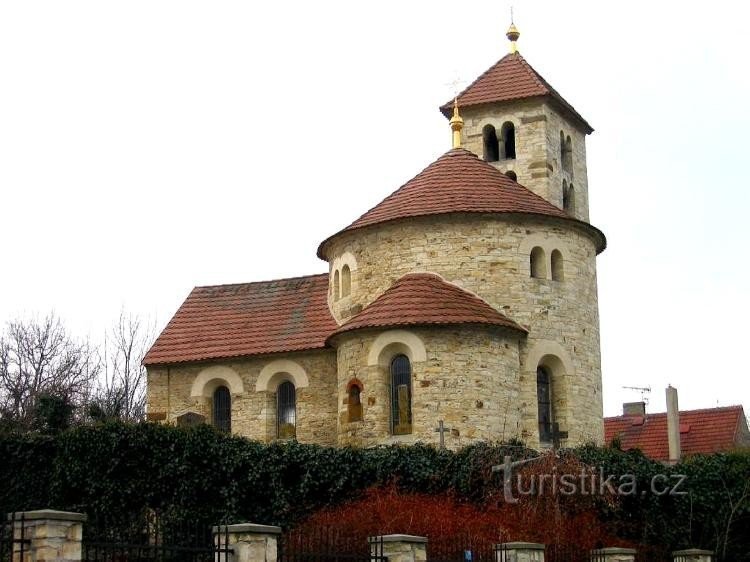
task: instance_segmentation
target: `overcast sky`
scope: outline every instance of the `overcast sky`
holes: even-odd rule
[[[328,267],[314,256],[317,244],[381,200],[450,147],[449,127],[436,108],[450,97],[455,76],[468,83],[506,53],[510,1],[251,2],[247,1],[7,1],[0,2],[0,233],[1,239],[0,322],[55,310],[75,333],[97,339],[123,309],[154,317],[162,328],[194,285],[252,281],[324,272]],[[608,235],[609,247],[598,259],[605,414],[618,414],[621,402],[641,396],[621,386],[651,386],[649,411],[664,411],[664,387],[677,385],[682,409],[741,403],[750,410],[750,373],[741,352],[747,351],[750,307],[749,55],[748,22],[750,11],[743,2],[563,2],[516,0],[515,13],[523,56],[597,129],[587,140],[591,220]]]

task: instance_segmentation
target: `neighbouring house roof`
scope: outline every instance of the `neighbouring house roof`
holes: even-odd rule
[[[328,274],[321,274],[295,278],[260,282],[216,286],[196,287],[180,307],[147,354],[144,360],[145,365],[169,364],[323,348],[327,337],[339,327],[329,312],[327,301]]]
[[[436,274],[426,273],[414,273],[405,275],[359,313],[341,326],[332,336],[351,331],[366,328],[379,328],[400,326],[478,324],[498,326],[526,334],[527,330],[498,311],[478,296],[446,281]]]
[[[577,223],[597,237],[598,252],[606,247],[606,240],[602,232],[585,222],[572,218],[562,210],[513,180],[469,151],[462,148],[455,148],[445,153],[416,176],[344,229],[321,243],[318,249],[318,256],[324,259],[324,248],[330,240],[342,233],[377,224],[405,218],[455,213],[502,213],[534,215],[552,217]]]
[[[680,446],[682,456],[727,451],[744,444],[747,434],[747,427],[742,406],[729,406],[716,408],[683,411],[679,413],[680,430]],[[619,439],[623,450],[636,448],[652,459],[663,461],[669,460],[669,452],[667,430],[667,413],[654,413],[643,416],[629,415],[604,418],[605,438],[606,442],[611,442],[615,437]]]
[[[505,56],[481,75],[471,84],[458,95],[458,105],[462,108],[491,103],[503,102],[538,97],[549,97],[565,112],[574,118],[587,134],[594,130],[583,117],[528,63],[520,53],[512,53]],[[439,108],[446,117],[450,117],[454,100],[451,100]]]

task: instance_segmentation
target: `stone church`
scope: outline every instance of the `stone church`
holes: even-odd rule
[[[328,273],[288,279],[194,288],[147,354],[149,419],[174,423],[207,422],[222,430],[262,441],[285,440],[340,446],[425,442],[455,448],[475,442],[520,439],[534,447],[545,447],[564,434],[568,444],[603,440],[603,425],[596,259],[607,243],[602,232],[590,224],[585,141],[593,128],[517,51],[518,30],[513,25],[508,32],[511,51],[439,110],[450,120],[454,147],[348,226],[320,243],[317,256],[328,263]]]

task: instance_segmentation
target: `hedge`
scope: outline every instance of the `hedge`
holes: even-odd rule
[[[503,485],[490,469],[507,455],[517,460],[537,454],[518,443],[473,445],[454,452],[423,445],[378,447],[369,449],[329,448],[292,442],[265,444],[219,433],[205,425],[186,429],[151,423],[129,424],[114,422],[73,428],[52,436],[38,434],[0,435],[0,512],[46,508],[85,512],[91,517],[117,521],[149,508],[176,518],[213,523],[247,521],[288,527],[324,507],[355,498],[369,488],[394,482],[405,491],[423,493],[451,492],[468,501],[480,503]],[[669,469],[637,452],[588,446],[566,452],[589,465],[601,466],[606,474],[634,474],[645,487],[655,473],[686,474],[686,496],[633,495],[614,505],[601,503],[601,518],[616,523],[629,538],[648,544],[665,544],[678,547],[699,546],[736,554],[737,561],[750,551],[750,456],[747,452],[697,456]]]

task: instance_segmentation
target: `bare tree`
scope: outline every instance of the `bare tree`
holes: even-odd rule
[[[145,411],[146,385],[146,371],[142,364],[143,359],[155,337],[155,325],[131,314],[121,313],[118,321],[105,338],[104,353],[105,372],[90,409],[93,417],[121,419],[135,421],[143,418]]]
[[[16,423],[21,427],[30,427],[33,421],[34,410],[40,397],[47,395],[59,397],[74,406],[86,403],[100,370],[100,363],[96,348],[86,342],[76,341],[69,336],[59,318],[51,314],[42,320],[16,321],[9,322],[0,337],[0,418]]]

